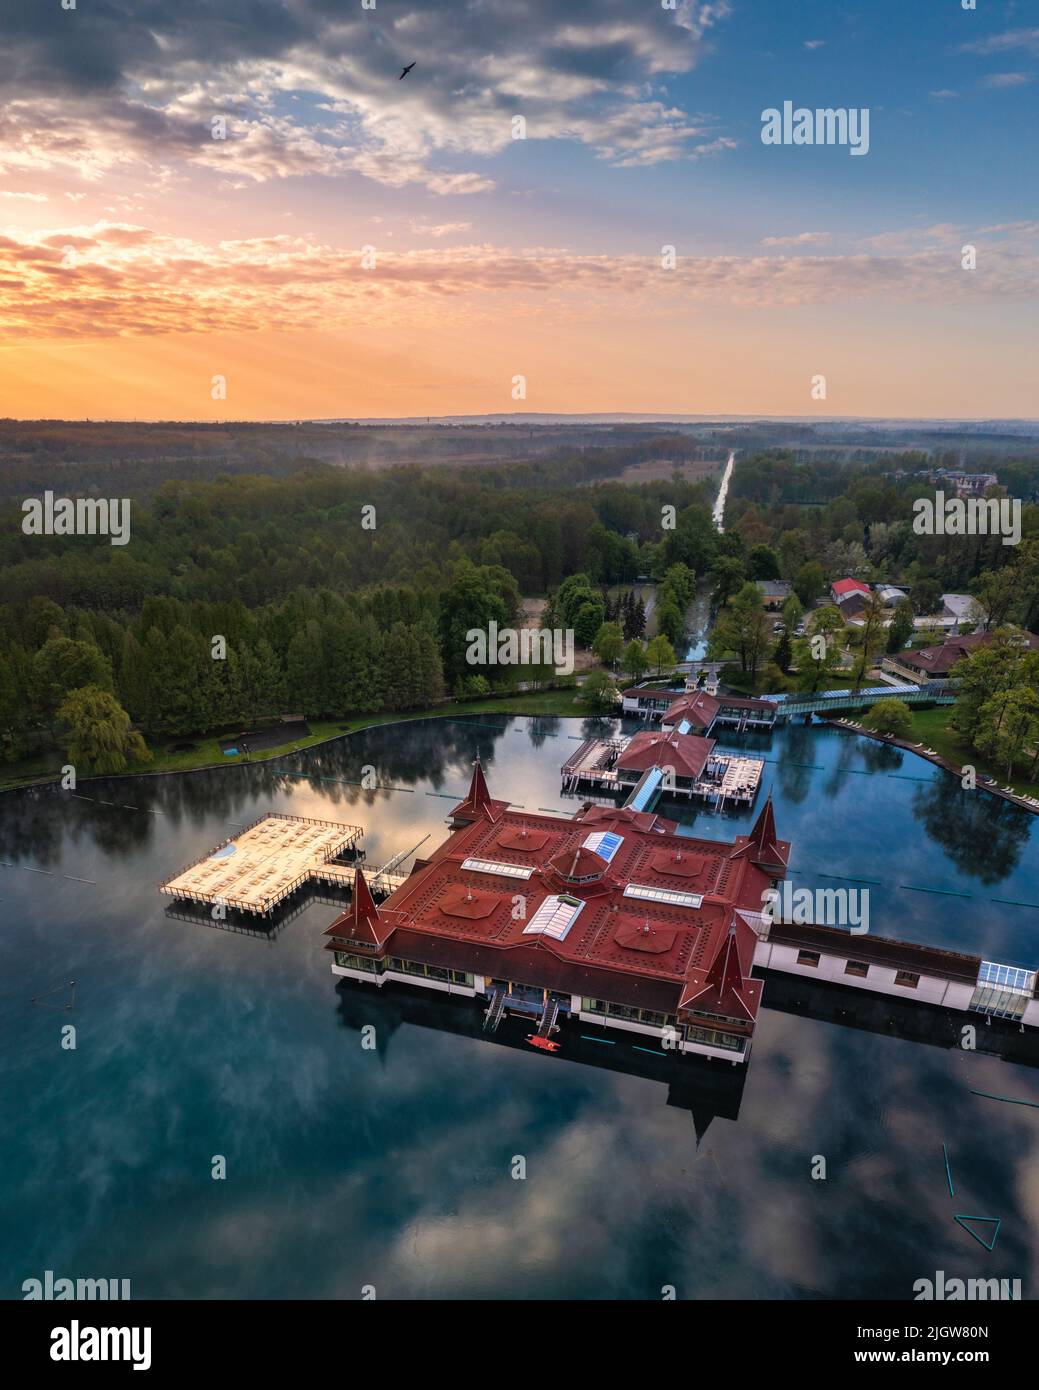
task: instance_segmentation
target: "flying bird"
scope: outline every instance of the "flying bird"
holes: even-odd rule
[[[404,67],[398,80],[402,80],[414,67],[417,63],[414,62]]]

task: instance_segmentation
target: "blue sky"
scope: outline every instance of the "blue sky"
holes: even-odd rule
[[[243,413],[410,414],[500,410],[511,403],[502,386],[526,366],[541,383],[535,408],[802,413],[805,373],[827,363],[845,391],[828,397],[833,413],[1035,414],[1032,320],[1038,286],[1033,142],[1039,123],[1039,5],[983,0],[975,12],[954,1],[678,0],[673,11],[647,0],[378,0],[374,12],[343,0],[83,0],[72,13],[54,5],[11,8],[0,15],[5,121],[0,127],[0,405],[14,413],[132,400],[138,411],[195,416],[188,385],[197,351],[235,359]],[[846,147],[763,145],[761,113],[788,100],[801,107],[869,108],[869,154],[855,158]],[[679,259],[669,280],[658,274],[661,246],[674,245]],[[977,271],[962,271],[964,245],[977,245]],[[663,363],[656,375],[632,366],[632,355]],[[378,267],[361,265],[362,247],[378,248]],[[512,139],[514,116],[527,120],[527,139]],[[214,118],[226,121],[226,140],[211,138]]]

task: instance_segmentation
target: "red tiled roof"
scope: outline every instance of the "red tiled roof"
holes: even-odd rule
[[[578,880],[604,874],[608,868],[608,861],[590,849],[580,844],[573,848],[560,849],[548,862],[550,868],[562,878]]]
[[[485,816],[493,821],[499,819],[502,813],[507,808],[507,803],[495,801],[490,796],[479,757],[476,758],[469,791],[466,798],[454,808],[451,814],[453,819],[464,820]]]
[[[722,701],[701,691],[695,694],[678,698],[671,704],[662,717],[662,725],[674,725],[685,719],[692,727],[709,728],[722,706]]]
[[[831,588],[832,592],[839,595],[858,593],[869,595],[871,591],[868,584],[853,578],[846,578],[832,583]]]
[[[618,757],[617,768],[624,771],[642,772],[651,767],[669,766],[674,768],[676,777],[700,778],[715,745],[715,740],[703,738],[694,735],[666,734],[650,731],[644,731],[636,734]]]
[[[753,864],[765,871],[785,874],[789,859],[790,843],[777,840],[772,799],[770,792],[749,837],[738,837],[730,858],[746,857]]]
[[[735,907],[756,913],[773,877],[784,869],[769,862],[789,848],[776,839],[770,804],[751,834],[734,845],[676,834],[676,823],[625,808],[585,806],[575,818],[517,810],[491,800],[484,787],[471,821],[458,827],[375,913],[384,954],[668,1013],[675,1013],[682,990],[696,990],[697,1007],[739,1018],[755,1010],[760,988],[749,977],[753,956],[729,945]],[[524,930],[548,895],[563,890],[583,904],[562,940]],[[581,845],[591,825],[615,829],[622,839],[609,862]],[[701,903],[624,897],[626,885],[696,892]],[[529,878],[517,879],[462,867],[465,860],[483,858],[530,868]],[[346,913],[328,935],[352,935]],[[561,879],[575,867],[579,878],[592,871],[598,877],[583,883]],[[675,876],[675,865],[688,862],[696,877]],[[741,985],[734,984],[737,965],[745,971]],[[755,933],[740,919],[736,932]],[[516,915],[517,894],[522,896],[524,911]]]
[[[761,982],[750,978],[757,936],[749,926],[733,912],[724,941],[708,970],[691,972],[681,997],[680,1007],[720,1014],[753,1022],[759,1007],[762,989]]]
[[[629,825],[644,832],[669,833],[676,831],[679,823],[650,812],[639,812],[629,807],[621,807],[601,806],[587,801],[573,817],[586,825]]]
[[[991,632],[983,632],[950,638],[940,645],[919,650],[900,653],[894,658],[901,664],[930,675],[941,676],[948,674],[959,660],[968,656],[979,647],[989,645],[995,635]],[[1022,644],[1032,650],[1039,650],[1039,638],[1029,633],[1021,633],[1020,638]]]
[[[350,908],[326,930],[325,935],[348,939],[376,947],[380,946],[393,928],[382,922],[361,868],[357,865]]]

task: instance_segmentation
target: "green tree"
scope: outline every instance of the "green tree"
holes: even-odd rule
[[[738,557],[729,555],[720,555],[712,568],[711,575],[714,583],[713,594],[714,601],[720,605],[725,604],[731,596],[737,592],[746,581],[746,573],[743,563]]]
[[[761,594],[754,581],[746,581],[729,605],[717,616],[716,629],[719,643],[724,649],[738,654],[742,671],[754,678],[771,645],[770,623],[761,603]]]
[[[1034,688],[1019,683],[1006,692],[999,692],[982,706],[974,741],[980,751],[992,757],[1004,767],[1008,780],[1012,777],[1014,764],[1025,755],[1026,750],[1039,736],[1039,697]]]
[[[894,654],[903,650],[913,634],[914,626],[912,604],[906,599],[901,599],[897,605],[888,631],[886,647],[888,653]]]
[[[752,579],[770,580],[779,578],[781,573],[779,556],[769,545],[760,544],[752,547],[749,553],[748,560],[749,574]]]
[[[475,566],[466,560],[457,566],[452,583],[440,595],[440,641],[444,673],[450,681],[472,674],[476,669],[487,676],[489,667],[475,667],[467,661],[467,654],[471,641],[467,633],[478,630],[488,635],[491,621],[495,621],[500,629],[508,626],[518,609],[519,595],[512,576],[498,566]]]
[[[788,632],[793,634],[804,618],[804,607],[796,593],[790,593],[782,605],[782,620]]]
[[[625,646],[621,660],[621,667],[635,682],[643,675],[648,665],[646,654],[640,641],[634,639]]]
[[[573,617],[572,624],[575,641],[582,647],[590,647],[603,624],[604,603],[600,594],[592,594],[577,610]]]
[[[813,611],[809,623],[809,634],[793,642],[793,656],[798,675],[798,688],[808,693],[816,693],[825,686],[827,679],[840,665],[844,644],[844,622],[839,610],[833,605]]]
[[[875,590],[871,595],[862,614],[862,626],[854,629],[853,641],[857,654],[853,667],[853,690],[857,692],[865,680],[866,674],[885,644],[886,634],[884,625],[887,615],[887,611]]]
[[[619,697],[617,687],[607,673],[600,671],[593,671],[580,686],[580,701],[595,713],[605,713],[614,710]]]
[[[93,684],[69,692],[58,711],[58,717],[68,730],[67,751],[69,761],[80,771],[108,774],[122,772],[130,762],[150,762],[151,755],[141,736],[133,729],[129,716],[111,692]]]
[[[1021,579],[1016,565],[1006,565],[997,570],[986,571],[981,574],[972,589],[975,600],[983,616],[984,631],[1006,624],[1016,609],[1021,599]]]
[[[593,651],[600,661],[607,665],[614,665],[620,658],[624,645],[624,641],[620,625],[612,621],[603,623],[596,634],[593,644]]]
[[[883,698],[873,705],[863,718],[863,726],[873,731],[903,737],[908,733],[912,725],[912,712],[905,702],[896,698]]]
[[[676,656],[673,646],[662,634],[658,634],[648,642],[645,653],[646,659],[649,665],[655,668],[657,676],[661,675],[665,669],[672,670],[676,663]]]
[[[36,652],[32,662],[32,677],[35,700],[44,718],[50,718],[70,691],[90,685],[110,691],[112,684],[112,673],[110,664],[94,644],[59,636],[51,638]]]
[[[911,587],[911,598],[916,614],[920,616],[929,616],[942,608],[942,586],[937,580],[925,577]]]
[[[674,646],[678,645],[684,633],[684,623],[683,614],[673,601],[668,600],[658,606],[656,618],[658,632],[664,635]]]
[[[383,707],[392,710],[413,708],[421,703],[418,673],[418,645],[414,629],[401,622],[396,622],[388,634],[383,645],[380,678]]]
[[[957,663],[951,675],[959,682],[956,701],[950,716],[950,727],[960,738],[984,751],[978,740],[979,729],[1000,727],[1003,707],[1018,686],[1039,689],[1039,654],[1023,647],[1011,629],[1000,628],[995,632],[990,643],[975,649],[966,660]]]
[[[793,590],[807,609],[825,592],[826,586],[825,574],[819,561],[807,561],[798,568],[793,580]]]

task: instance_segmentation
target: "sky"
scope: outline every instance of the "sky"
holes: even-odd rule
[[[18,0],[0,10],[0,415],[17,417],[224,420],[442,415],[507,411],[981,417],[1038,417],[1036,131],[1039,121],[1039,0],[853,0],[336,0]],[[763,111],[791,107],[869,111],[869,149],[856,155],[848,144],[764,144]]]

